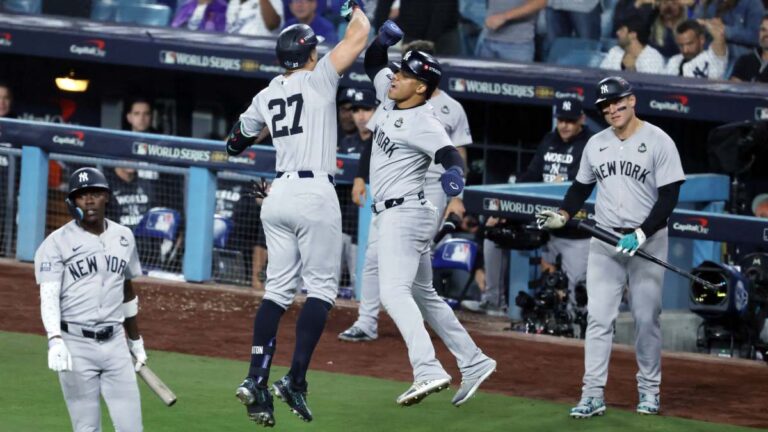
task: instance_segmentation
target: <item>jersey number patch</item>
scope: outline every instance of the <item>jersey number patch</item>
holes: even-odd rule
[[[282,99],[273,99],[268,102],[268,107],[271,112],[274,107],[278,107],[278,112],[272,118],[272,137],[276,138],[303,133],[303,129],[300,125],[301,116],[303,104],[303,98],[300,93],[291,96],[287,98],[287,101]],[[289,129],[287,125],[278,128],[278,122],[282,121],[286,116],[286,106],[292,106],[296,105],[292,123],[292,127]]]

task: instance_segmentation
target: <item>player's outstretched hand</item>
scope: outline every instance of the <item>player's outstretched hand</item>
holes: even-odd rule
[[[55,372],[68,371],[72,369],[72,359],[69,351],[61,337],[55,337],[49,340],[48,359],[48,367]]]
[[[458,195],[464,190],[464,181],[463,174],[459,168],[455,167],[451,167],[444,172],[440,177],[441,185],[447,195],[453,197]]]
[[[340,14],[348,23],[351,19],[352,15],[355,8],[360,8],[362,11],[362,7],[354,0],[345,1],[340,10]]]
[[[546,210],[536,214],[536,223],[538,228],[541,229],[547,228],[548,229],[559,229],[566,225],[567,221],[565,217],[562,213],[549,210]]]
[[[143,338],[140,335],[139,339],[135,340],[128,338],[128,345],[131,353],[136,360],[135,367],[135,371],[138,372],[141,368],[141,367],[147,363],[147,355],[144,346]]]
[[[618,242],[616,246],[616,251],[627,254],[633,256],[646,240],[646,237],[643,231],[639,228],[632,233],[624,235]]]
[[[364,178],[356,177],[353,182],[352,191],[352,200],[357,206],[361,207],[365,204],[366,196],[366,188]]]
[[[403,38],[404,34],[403,32],[395,22],[391,20],[387,20],[380,28],[377,36],[377,40],[382,44],[387,47],[392,46],[396,44]]]

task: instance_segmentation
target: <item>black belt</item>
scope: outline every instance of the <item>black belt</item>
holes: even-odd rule
[[[635,230],[634,228],[610,228],[614,231],[618,233],[626,235],[626,234],[630,234],[636,231]]]
[[[87,338],[94,339],[98,341],[102,341],[107,340],[111,338],[114,332],[113,326],[103,327],[96,331],[88,330],[79,326],[80,328],[80,335]],[[61,320],[60,325],[62,331],[69,333],[69,324]]]
[[[299,178],[314,178],[315,174],[311,171],[297,171]],[[332,175],[328,174],[327,175],[328,179],[330,183],[335,185],[334,177]],[[285,172],[279,171],[276,174],[276,178],[281,178],[284,174],[285,176]]]
[[[404,203],[407,197],[401,197],[399,198],[394,198],[383,201],[383,204],[386,210],[387,209],[398,206]],[[417,199],[422,200],[425,198],[424,192],[421,191],[416,194]],[[373,213],[377,214],[381,212],[376,210],[377,203],[374,203],[371,207]],[[411,198],[414,195],[410,195]]]

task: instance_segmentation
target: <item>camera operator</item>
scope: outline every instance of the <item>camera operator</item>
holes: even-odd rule
[[[559,99],[555,105],[556,129],[545,135],[526,171],[516,179],[518,183],[529,182],[559,183],[573,180],[578,170],[582,153],[586,144],[592,133],[584,125],[585,117],[580,100],[575,98]],[[569,309],[575,310],[575,289],[578,283],[585,280],[590,237],[576,230],[565,229],[557,231],[552,231],[550,239],[543,248],[541,264],[543,272],[556,272],[557,255],[561,255],[562,269],[568,279]],[[486,238],[483,247],[486,270],[486,287],[481,304],[494,301],[499,302],[504,273],[501,269],[503,250],[499,245]],[[486,223],[486,229],[505,222],[492,217]],[[494,305],[485,305],[486,309]]]

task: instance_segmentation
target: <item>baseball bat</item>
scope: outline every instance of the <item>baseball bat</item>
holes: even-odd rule
[[[648,253],[642,250],[638,249],[635,255],[650,261],[676,273],[693,281],[700,284],[707,289],[716,291],[725,283],[714,284],[675,266]],[[620,239],[618,235],[581,220],[577,225],[579,229],[589,232],[594,237],[613,246],[617,244]]]
[[[177,398],[173,391],[145,364],[139,369],[138,374],[152,391],[162,400],[165,405],[169,407],[175,405]]]

